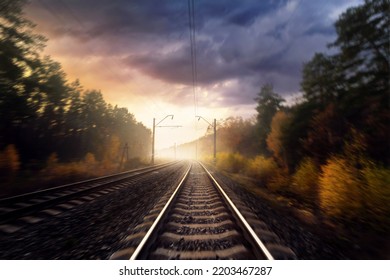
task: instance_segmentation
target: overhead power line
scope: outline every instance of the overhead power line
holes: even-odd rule
[[[197,54],[196,45],[196,30],[195,13],[195,9],[194,0],[188,0],[188,4],[189,26],[190,37],[191,57],[192,79],[193,92],[194,102],[194,114],[197,115],[197,106],[198,108],[197,99],[197,91],[196,93],[197,85],[197,57],[196,52]]]

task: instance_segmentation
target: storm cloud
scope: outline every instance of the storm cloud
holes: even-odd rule
[[[339,14],[348,7],[359,4],[360,0],[329,0],[325,1],[297,0],[263,0],[235,0],[225,1],[195,0],[196,48],[198,85],[200,89],[211,92],[213,102],[219,102],[219,106],[243,105],[251,103],[263,84],[272,83],[277,92],[285,97],[300,92],[301,71],[303,63],[311,59],[314,53],[327,51],[326,44],[334,41],[336,34],[333,25]],[[63,53],[76,60],[101,57],[110,58],[112,66],[110,72],[126,69],[158,81],[179,86],[180,90],[171,93],[171,102],[180,102],[174,97],[185,94],[185,88],[189,91],[192,84],[191,57],[189,30],[188,3],[183,0],[172,1],[84,0],[41,0],[32,2],[27,9],[28,16],[38,23],[38,29],[51,40],[57,41],[57,47]]]

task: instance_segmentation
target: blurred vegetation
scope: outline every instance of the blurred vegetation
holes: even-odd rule
[[[137,122],[133,115],[127,109],[113,106],[105,101],[101,92],[97,90],[85,90],[78,80],[69,82],[60,64],[43,53],[46,39],[34,33],[34,24],[23,17],[23,8],[27,1],[21,0],[3,0],[0,4],[0,166],[0,176],[8,181],[26,170],[40,171],[51,176],[58,176],[76,173],[92,172],[94,175],[117,171],[125,144],[128,143],[128,158],[137,160],[147,157],[150,149],[151,133],[142,123]]]
[[[331,54],[317,53],[303,65],[301,87],[303,95],[293,104],[288,104],[268,83],[261,88],[255,100],[257,115],[254,119],[231,118],[217,121],[217,156],[216,167],[225,171],[245,175],[257,180],[259,185],[275,193],[288,195],[319,210],[324,219],[348,222],[357,222],[380,231],[390,231],[390,140],[390,93],[389,88],[390,78],[390,5],[388,0],[367,0],[359,6],[347,9],[335,23],[337,39],[329,45]],[[49,178],[59,176],[100,175],[118,170],[124,150],[124,145],[128,142],[128,153],[130,160],[121,168],[132,167],[140,163],[148,154],[151,140],[150,133],[128,110],[106,103],[100,90],[85,90],[78,80],[69,82],[60,64],[43,54],[45,38],[33,33],[34,24],[23,17],[24,0],[3,0],[0,5],[0,175],[2,182],[8,184],[26,174],[33,177],[37,171]],[[210,129],[196,144],[199,157],[209,158],[213,153],[213,135]],[[193,149],[195,142],[180,146],[180,150]]]
[[[249,160],[248,166],[246,172],[245,170],[245,174],[258,180],[260,184],[264,185],[262,186],[267,186],[272,178],[275,177],[278,171],[278,167],[275,161],[271,158],[267,158],[263,156],[257,156],[254,158]]]
[[[318,183],[320,171],[319,168],[313,159],[307,157],[302,160],[295,172],[292,176],[291,191],[299,196],[301,199],[309,201],[317,201]]]
[[[319,193],[320,197],[321,208],[330,216],[349,218],[360,215],[361,213],[360,209],[363,197],[360,193],[360,188],[363,187],[358,177],[358,171],[344,159],[339,157],[333,157],[328,160],[326,164],[322,166],[322,172],[319,181],[320,189]]]
[[[304,205],[309,205],[325,219],[332,221],[340,221],[345,225],[353,223],[369,228],[389,233],[390,229],[390,148],[390,93],[389,89],[390,77],[389,67],[390,63],[390,5],[388,0],[366,0],[362,5],[347,9],[335,23],[337,35],[335,42],[329,44],[332,55],[317,53],[303,66],[301,88],[304,95],[293,104],[286,104],[281,96],[275,93],[271,84],[262,87],[256,99],[258,116],[255,121],[236,118],[218,122],[217,141],[218,158],[216,167],[229,172],[244,174],[257,180],[259,185],[277,193],[292,196]],[[210,156],[213,148],[212,135],[207,135],[199,141],[200,154]]]

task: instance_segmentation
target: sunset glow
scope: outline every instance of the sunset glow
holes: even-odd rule
[[[271,1],[258,5],[257,1],[231,2],[220,5],[201,1],[196,3],[196,19],[198,85],[195,98],[191,80],[190,44],[188,32],[187,4],[182,1],[160,2],[158,6],[122,1],[108,4],[104,1],[59,1],[43,0],[31,2],[27,7],[26,15],[37,24],[36,30],[48,38],[45,52],[61,63],[70,81],[79,79],[84,88],[101,90],[106,100],[113,105],[124,106],[140,121],[151,128],[153,118],[159,119],[168,114],[175,114],[174,123],[183,127],[178,129],[159,129],[156,144],[158,149],[189,141],[205,133],[204,124],[195,125],[194,115],[200,114],[207,119],[222,119],[233,115],[248,118],[256,114],[254,99],[262,84],[273,83],[277,92],[287,98],[300,92],[300,74],[302,63],[310,59],[314,52],[326,49],[326,43],[334,39],[335,33],[332,20],[348,6],[356,5],[362,1],[342,0],[342,10],[339,1],[327,1],[320,5],[311,2],[303,4],[299,1]]]

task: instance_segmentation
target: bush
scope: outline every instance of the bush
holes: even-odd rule
[[[319,180],[321,207],[328,216],[351,220],[358,220],[363,223],[369,225],[377,230],[383,230],[388,231],[390,227],[390,170],[370,161],[366,158],[361,158],[358,165],[341,157],[332,157],[322,169],[322,173]]]
[[[389,169],[373,163],[370,163],[365,166],[361,172],[365,181],[367,186],[364,198],[364,208],[367,213],[369,220],[375,222],[377,220],[376,227],[388,228],[389,230],[390,224],[390,171]]]
[[[46,163],[46,167],[41,172],[46,178],[48,180],[66,177],[72,177],[95,176],[99,176],[106,175],[99,169],[99,162],[95,158],[94,154],[90,153],[87,153],[83,161],[75,162],[64,163],[60,163],[56,153],[52,153],[48,158]]]
[[[319,179],[319,188],[320,206],[325,213],[331,217],[344,218],[348,218],[348,219],[357,217],[361,211],[361,200],[362,198],[361,187],[363,183],[359,178],[357,169],[352,166],[344,159],[340,157],[332,157],[327,161],[326,165],[322,166],[322,173]]]
[[[278,167],[274,160],[270,158],[266,158],[263,156],[257,156],[257,157],[249,161],[249,162],[246,169],[246,174],[249,176],[258,180],[265,186],[267,186],[271,178],[277,175],[278,173]]]
[[[6,147],[2,153],[0,150],[0,175],[5,176],[9,176],[13,175],[19,170],[20,166],[19,154],[15,146],[15,145],[11,144]]]
[[[269,180],[267,187],[269,189],[272,191],[280,191],[287,190],[289,187],[291,183],[291,179],[286,169],[283,169],[279,168],[274,175]]]
[[[304,158],[301,162],[292,178],[291,191],[299,196],[305,200],[311,201],[316,197],[318,190],[318,180],[320,171],[318,167],[314,161],[310,158]]]
[[[228,172],[237,173],[243,170],[245,170],[245,168],[247,164],[246,160],[243,156],[238,153],[233,153],[235,154],[229,153],[218,153],[217,155],[217,159],[216,166],[218,169],[223,170]]]

